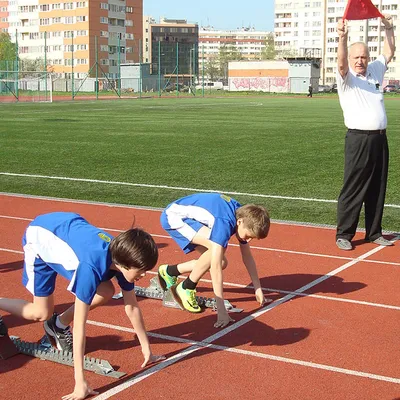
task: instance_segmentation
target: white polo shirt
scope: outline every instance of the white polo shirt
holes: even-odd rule
[[[376,60],[368,64],[366,76],[358,74],[350,68],[346,76],[343,79],[337,70],[337,85],[340,104],[343,111],[345,125],[348,129],[369,130],[387,129],[387,118],[384,104],[383,95],[380,89],[383,83],[384,75],[387,69],[386,60],[384,56],[380,55]]]

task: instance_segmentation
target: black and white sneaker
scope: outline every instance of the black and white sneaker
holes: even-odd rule
[[[49,320],[45,321],[44,325],[44,329],[50,340],[54,341],[58,350],[66,351],[71,353],[73,350],[73,339],[71,331],[69,325],[65,329],[56,327],[56,319],[58,315],[55,313]]]
[[[8,331],[7,327],[4,322],[2,317],[0,314],[0,337],[8,336]]]

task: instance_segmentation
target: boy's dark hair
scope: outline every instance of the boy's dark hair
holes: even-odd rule
[[[243,219],[244,226],[248,229],[254,234],[257,239],[262,239],[268,236],[270,225],[270,219],[269,214],[266,208],[260,205],[248,204],[240,207],[236,210],[236,220]]]
[[[151,235],[139,228],[132,228],[120,234],[112,240],[109,248],[113,262],[126,269],[137,268],[143,271],[151,270],[156,264],[158,259],[158,248]]]

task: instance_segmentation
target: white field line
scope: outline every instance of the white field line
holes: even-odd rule
[[[400,379],[364,372],[337,367],[316,363],[283,357],[258,352],[232,348],[224,346],[207,343],[208,342],[197,341],[166,335],[152,333],[148,331],[148,336],[168,341],[187,344],[198,347],[198,349],[207,348],[248,356],[265,359],[303,366],[313,368],[350,375],[393,383],[400,384]],[[134,333],[134,329],[88,320],[88,324],[101,327],[127,332]],[[101,395],[95,398],[100,400],[103,396]]]
[[[205,344],[201,347],[193,345],[187,349],[160,363],[150,368],[144,372],[105,392],[95,398],[99,400],[105,400],[130,387],[180,360],[204,347],[209,347],[215,341],[244,325],[254,320],[260,316],[295,297],[297,294],[289,294],[266,306],[241,320],[230,325],[202,341]],[[357,259],[349,262],[323,276],[296,290],[297,293],[302,293],[315,286],[327,279],[347,269],[363,259],[381,250],[384,247],[380,246],[364,254]],[[317,367],[311,363],[303,362],[297,360],[296,364],[317,369]],[[323,366],[333,372],[349,373],[335,367]],[[275,358],[276,361],[285,362],[289,362],[290,359],[279,358]],[[384,377],[387,379],[395,380],[395,383],[400,383],[400,379]],[[356,371],[352,371],[352,375],[357,373]],[[366,375],[357,375],[366,377]],[[318,368],[322,368],[321,364]]]
[[[220,190],[206,189],[201,189],[186,187],[177,187],[165,185],[147,184],[104,180],[79,178],[40,175],[34,174],[24,174],[5,172],[0,172],[0,175],[7,176],[35,178],[80,182],[93,183],[97,183],[111,185],[130,186],[134,187],[153,188],[173,190],[182,191],[203,192],[220,193]],[[271,195],[251,193],[228,191],[223,191],[223,193],[231,195],[240,195],[254,197],[287,200],[291,200],[311,202],[332,203],[337,203],[336,200],[323,199],[288,196]],[[400,205],[389,204],[385,204],[385,207],[396,208],[400,208]]]

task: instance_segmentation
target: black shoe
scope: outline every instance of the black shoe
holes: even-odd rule
[[[64,329],[56,327],[56,322],[57,314],[53,314],[53,315],[49,320],[45,321],[44,325],[44,329],[46,333],[49,337],[49,339],[55,341],[57,349],[62,351],[73,352],[73,339],[71,331],[69,325]]]
[[[1,315],[0,316],[0,337],[7,336],[8,336],[8,331],[7,327],[4,322]]]

